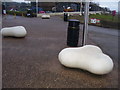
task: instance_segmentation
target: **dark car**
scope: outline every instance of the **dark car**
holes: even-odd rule
[[[26,16],[29,17],[34,17],[34,14],[32,10],[30,9],[28,9],[27,12]]]

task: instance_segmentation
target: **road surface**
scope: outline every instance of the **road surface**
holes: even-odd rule
[[[79,69],[73,69],[62,66],[58,60],[58,55],[60,51],[64,48],[69,47],[66,45],[67,29],[67,25],[68,23],[63,21],[61,17],[55,16],[50,19],[33,18],[17,17],[15,20],[13,16],[8,16],[7,19],[3,19],[3,27],[17,26],[21,25],[25,27],[26,28],[28,33],[26,37],[24,38],[17,38],[7,37],[3,38],[3,46],[2,44],[3,50],[2,48],[3,54],[3,88],[117,88],[118,86],[118,37],[117,30],[113,30],[105,28],[97,27],[93,26],[89,26],[89,33],[87,43],[88,44],[98,45],[103,51],[103,52],[107,54],[113,59],[114,63],[114,68],[112,72],[106,75],[101,76],[92,74],[86,71]],[[80,35],[79,46],[81,46],[82,29],[81,31],[80,29]],[[82,28],[82,25],[80,25],[80,28]]]

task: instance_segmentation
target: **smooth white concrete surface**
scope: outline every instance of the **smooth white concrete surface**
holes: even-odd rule
[[[50,16],[51,15],[44,14],[40,17],[44,18],[48,18],[49,20]]]
[[[72,48],[66,48],[61,51],[58,56],[59,60],[61,64],[67,67],[74,68],[78,68],[89,71],[89,72],[100,75],[106,74],[111,72],[113,68],[113,62],[112,60],[108,55],[104,54],[100,48],[96,46],[92,45],[86,45],[82,47]]]
[[[2,28],[1,31],[2,36],[7,36],[20,37],[25,37],[27,33],[26,29],[22,26],[16,26],[14,27],[10,27]]]

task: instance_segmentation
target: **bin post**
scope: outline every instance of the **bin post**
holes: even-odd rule
[[[71,47],[77,47],[79,39],[79,25],[80,21],[75,19],[70,19],[69,21],[67,35],[67,45]]]
[[[22,17],[24,17],[23,13],[22,12]]]
[[[16,13],[14,13],[14,17],[16,20]]]

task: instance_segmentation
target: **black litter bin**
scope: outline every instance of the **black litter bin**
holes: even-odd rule
[[[25,16],[30,17],[34,17],[33,13],[34,12],[30,9],[27,10],[27,15]]]
[[[68,13],[64,13],[64,21],[68,21]]]
[[[75,19],[70,19],[69,22],[67,34],[67,45],[71,47],[77,47],[79,38],[79,25],[80,21]]]

